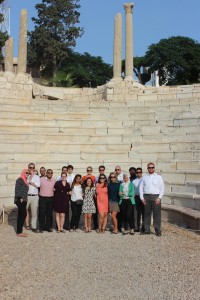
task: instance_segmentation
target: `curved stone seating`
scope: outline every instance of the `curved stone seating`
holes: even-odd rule
[[[176,224],[180,226],[184,226],[184,227],[198,231],[200,231],[200,211],[198,211],[191,209],[183,207],[177,207],[173,205],[167,205],[163,204],[162,207],[162,219],[163,219]]]

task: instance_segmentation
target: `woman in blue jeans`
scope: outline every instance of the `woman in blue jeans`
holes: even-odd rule
[[[124,174],[123,177],[123,181],[120,185],[119,192],[120,200],[119,202],[122,219],[122,229],[123,235],[127,234],[128,232],[128,224],[130,228],[130,234],[133,235],[134,235],[134,207],[135,203],[134,194],[134,186],[129,180],[129,179],[128,175]]]

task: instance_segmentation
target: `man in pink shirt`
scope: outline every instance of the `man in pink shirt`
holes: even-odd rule
[[[52,178],[54,172],[50,169],[48,169],[46,173],[46,177],[41,177],[40,181],[40,185],[39,204],[39,214],[40,230],[41,234],[45,229],[48,232],[52,232],[52,217],[53,207],[54,191],[54,187],[56,180]]]

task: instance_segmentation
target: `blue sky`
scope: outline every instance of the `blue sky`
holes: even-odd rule
[[[200,9],[200,0],[139,0],[134,0],[133,20],[134,42],[134,56],[140,56],[144,55],[147,49],[150,44],[159,42],[160,39],[178,35],[190,37],[200,42],[200,19],[199,15]],[[118,12],[122,13],[123,23],[123,37],[125,34],[125,30],[124,26],[125,16],[123,5],[126,2],[131,2],[133,1],[111,0],[80,0],[80,11],[81,15],[80,20],[80,26],[84,28],[84,34],[81,38],[77,40],[77,44],[75,51],[82,53],[87,52],[95,56],[101,56],[106,63],[112,64],[113,60],[113,44],[114,22],[114,17]],[[32,16],[36,15],[36,11],[34,7],[41,0],[8,0],[11,7],[11,34],[14,38],[15,48],[15,56],[17,55],[20,9],[27,8],[29,13],[29,30],[32,30],[34,25],[31,20]],[[124,59],[124,40],[123,43],[123,51],[122,55]]]

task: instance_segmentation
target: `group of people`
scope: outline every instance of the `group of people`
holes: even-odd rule
[[[137,230],[142,234],[150,234],[151,216],[153,211],[153,223],[156,236],[161,236],[161,199],[164,193],[164,183],[161,175],[155,172],[155,164],[151,162],[147,166],[147,172],[143,177],[142,168],[138,168],[130,167],[129,174],[123,174],[120,166],[116,166],[113,172],[106,176],[105,173],[105,166],[99,166],[99,172],[98,176],[94,176],[92,167],[88,166],[86,170],[87,174],[83,176],[79,174],[74,175],[72,165],[62,166],[61,175],[57,179],[53,178],[53,170],[40,167],[40,176],[36,170],[34,163],[30,163],[27,169],[23,170],[20,177],[16,180],[15,191],[15,203],[18,207],[17,228],[17,236],[26,238],[28,234],[23,232],[23,227],[36,233],[53,232],[53,211],[55,212],[56,226],[57,233],[64,233],[66,230],[78,232],[82,212],[84,216],[84,232],[89,233],[93,229],[100,233],[105,233],[108,221],[108,214],[111,213],[112,226],[111,233],[116,234],[120,231],[124,235],[129,234],[134,235]],[[137,218],[135,225],[134,212],[136,206]],[[69,209],[71,206],[71,218],[69,221]]]

